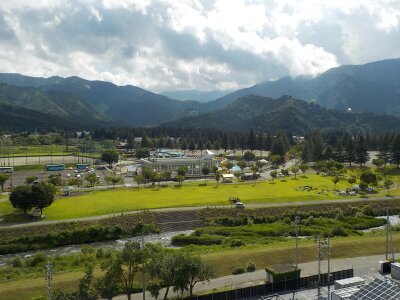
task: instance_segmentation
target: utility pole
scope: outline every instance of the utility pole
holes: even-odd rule
[[[146,287],[145,284],[145,261],[143,257],[142,268],[142,286],[143,296],[143,300],[145,300]],[[143,252],[144,250],[144,236],[143,232],[144,224],[141,224],[141,246]]]
[[[318,295],[317,299],[320,300],[321,296],[321,287],[320,289],[321,281],[321,262],[322,258],[321,243],[320,236],[317,236],[317,249],[318,267],[318,282],[317,287],[318,291]]]
[[[389,211],[387,208],[386,213],[387,211],[386,222],[387,220],[386,229],[386,255],[385,257],[387,261],[388,259],[388,250],[389,252],[388,247],[389,249],[388,245],[388,241],[389,237],[388,239],[389,231]]]
[[[330,267],[330,260],[331,252],[330,241],[329,237],[325,239],[323,247],[326,248],[327,252],[326,251],[327,256],[328,270],[328,298],[326,299],[330,300],[330,272],[331,274]]]
[[[49,262],[46,265],[46,278],[47,282],[48,296],[48,300],[51,300],[51,291],[52,285],[51,287],[52,281],[52,277],[53,263]]]
[[[295,229],[296,245],[296,254],[295,267],[297,270],[298,266],[298,257],[299,253],[298,248],[298,244],[299,228],[301,220],[300,216],[295,216]]]

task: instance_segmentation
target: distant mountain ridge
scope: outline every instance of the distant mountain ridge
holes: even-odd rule
[[[227,94],[232,92],[232,90],[213,90],[209,91],[189,90],[180,90],[176,91],[166,91],[159,94],[173,99],[184,101],[182,100],[192,100],[197,101],[203,103],[215,100],[216,99],[222,97]]]
[[[400,59],[391,59],[360,65],[346,65],[331,69],[315,77],[300,76],[295,78],[289,77],[284,77],[278,80],[274,81],[263,82],[247,88],[239,90],[208,103],[208,111],[223,108],[239,98],[249,94],[275,98],[285,95],[290,95],[295,98],[310,101],[314,101],[327,108],[342,110],[349,108],[357,112],[372,112],[380,114],[388,114],[400,116]]]
[[[331,69],[315,77],[301,76],[293,78],[285,77],[275,81],[262,82],[250,87],[230,93],[210,102],[202,103],[190,100],[186,101],[175,100],[131,85],[123,86],[118,86],[110,82],[86,80],[75,76],[65,78],[57,76],[46,78],[25,76],[20,74],[0,73],[0,82],[8,85],[8,92],[2,91],[9,96],[2,98],[0,93],[0,101],[9,105],[15,105],[47,114],[80,118],[85,118],[85,122],[112,122],[127,126],[155,126],[177,120],[196,118],[205,114],[227,108],[238,99],[250,95],[255,95],[272,98],[280,98],[285,95],[319,104],[326,108],[345,111],[349,108],[354,112],[371,112],[382,115],[389,115],[400,116],[400,59],[391,59],[360,65],[346,65]],[[179,95],[194,95],[198,91],[184,91]],[[0,91],[6,87],[1,84]],[[9,95],[20,95],[13,98]]]
[[[216,128],[224,130],[246,131],[252,129],[263,131],[275,131],[282,129],[297,135],[304,134],[316,130],[327,130],[346,129],[356,131],[373,131],[396,130],[400,130],[400,119],[393,116],[381,116],[370,113],[357,113],[327,109],[315,103],[295,99],[289,96],[284,96],[276,99],[252,95],[248,95],[238,99],[223,109],[193,117],[188,117],[166,123],[165,126],[189,128]]]
[[[0,73],[0,82],[22,87],[35,87],[45,91],[67,92],[75,96],[90,104],[93,109],[106,115],[117,121],[122,122],[131,126],[153,126],[183,116],[189,115],[194,111],[198,110],[200,103],[193,101],[184,101],[174,100],[145,90],[134,86],[118,86],[112,83],[103,81],[90,81],[75,76],[64,78],[56,76],[47,78],[38,78],[26,76],[18,74]]]

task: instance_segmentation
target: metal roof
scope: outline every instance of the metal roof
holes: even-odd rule
[[[375,280],[361,288],[358,292],[355,293],[348,299],[353,300],[400,300],[400,290],[399,286],[395,283],[389,280],[385,280],[375,279]]]

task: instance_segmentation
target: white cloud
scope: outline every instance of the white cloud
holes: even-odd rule
[[[393,0],[337,0],[333,1],[315,0],[271,0],[267,1],[257,0],[179,0],[79,0],[71,1],[51,0],[21,1],[5,1],[0,8],[0,71],[42,76],[58,75],[63,76],[77,75],[89,79],[107,80],[119,84],[131,84],[155,91],[179,89],[212,89],[237,88],[286,75],[315,75],[340,64],[359,63],[400,56],[400,2]]]

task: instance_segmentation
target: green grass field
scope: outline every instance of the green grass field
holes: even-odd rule
[[[179,188],[175,186],[133,189],[119,189],[93,192],[79,196],[58,199],[48,208],[44,210],[48,220],[66,219],[91,216],[135,210],[160,208],[215,205],[220,204],[228,204],[229,197],[239,197],[245,204],[256,203],[272,203],[309,201],[341,198],[333,192],[333,184],[330,177],[323,177],[316,175],[308,175],[307,178],[298,177],[297,181],[290,177],[285,183],[279,180],[272,182],[255,182],[236,184],[222,184],[216,185],[215,182],[209,181],[206,186],[195,183],[188,183]],[[307,185],[318,188],[312,191],[296,190],[297,187]],[[343,189],[350,186],[347,182],[339,182],[337,187]]]
[[[0,147],[0,157],[8,157],[8,155],[17,157],[18,156],[35,156],[42,155],[40,156],[47,155],[69,155],[73,153],[77,147],[71,145],[66,153],[64,145],[41,145],[39,146],[4,146]]]
[[[232,197],[238,197],[246,204],[296,202],[338,199],[342,198],[333,191],[334,187],[330,176],[308,175],[307,177],[299,176],[295,180],[292,176],[286,180],[264,181],[233,184],[222,184],[216,185],[215,181],[207,181],[207,185],[197,183],[185,183],[180,187],[172,185],[165,187],[156,186],[127,189],[115,189],[103,191],[97,191],[77,196],[57,199],[50,207],[43,209],[48,220],[56,220],[85,217],[117,213],[136,210],[162,208],[200,206],[229,204],[228,199]],[[0,216],[14,211],[11,204],[7,201],[0,201]],[[372,197],[384,197],[388,192],[383,189],[377,189],[379,193],[370,195]],[[337,185],[337,189],[345,189],[351,186],[345,181],[340,181]],[[393,196],[400,194],[400,189],[395,189],[390,192]],[[315,190],[298,189],[305,186],[312,186]]]

